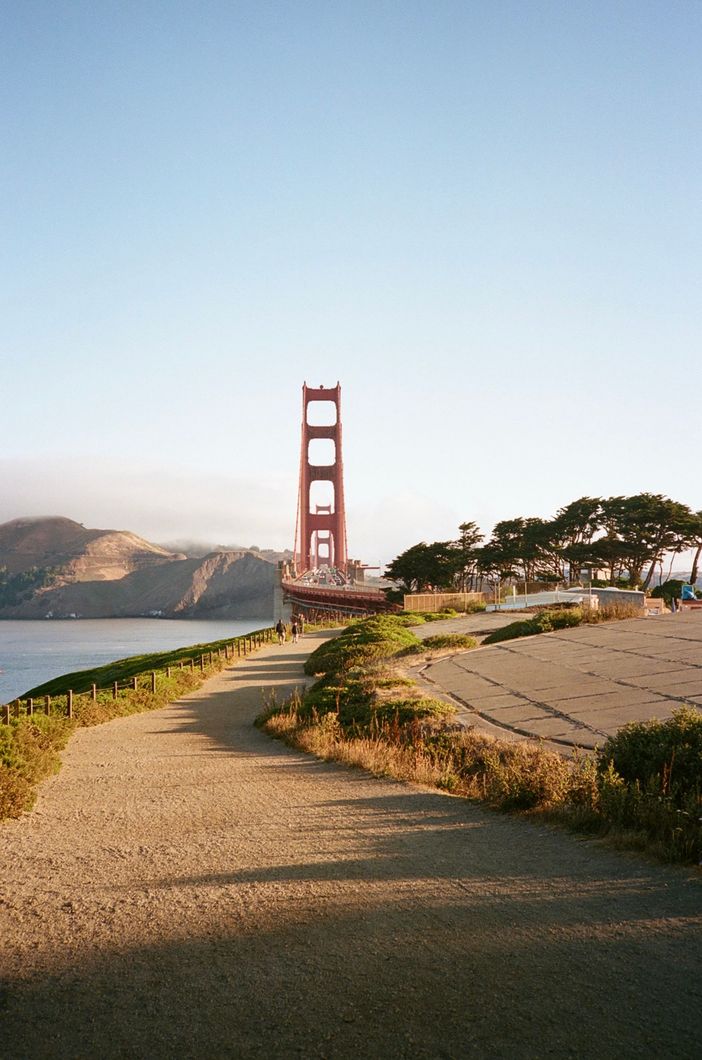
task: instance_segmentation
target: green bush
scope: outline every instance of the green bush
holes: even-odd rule
[[[414,645],[410,646],[401,653],[405,655],[420,654],[427,650],[455,649],[456,650],[476,648],[478,641],[473,637],[466,634],[437,634],[426,638]]]
[[[431,697],[397,698],[378,701],[373,709],[373,718],[378,725],[385,723],[396,723],[400,726],[404,726],[416,721],[423,721],[431,718],[435,719],[442,718],[455,713],[454,708],[447,702]]]
[[[401,616],[377,615],[349,626],[337,637],[322,644],[307,658],[304,669],[307,675],[340,674],[359,666],[396,655],[403,649],[417,643],[417,638],[406,626]]]
[[[36,797],[35,786],[39,781],[57,771],[60,765],[59,753],[63,748],[76,724],[64,717],[39,715],[11,720],[10,724],[0,724],[0,819],[19,816],[23,812],[30,809]]]
[[[333,712],[336,716],[342,729],[358,733],[372,731],[385,722],[395,722],[400,725],[430,717],[440,717],[453,712],[453,708],[445,702],[429,697],[413,696],[406,691],[414,686],[414,682],[402,678],[378,677],[372,672],[361,669],[346,674],[341,678],[337,675],[327,675],[316,682],[305,694],[297,709],[299,719],[308,721],[321,718]]]
[[[454,633],[456,634],[439,634],[428,637],[423,642],[424,647],[431,649],[443,649],[447,648],[466,649],[471,649],[476,647],[478,642],[475,638],[467,634]]]
[[[555,610],[545,610],[528,619],[517,621],[490,633],[484,640],[483,644],[491,644],[527,636],[535,635],[561,629],[579,626],[583,621],[583,611],[579,608],[564,608]]]
[[[598,767],[603,776],[611,767],[624,782],[672,798],[674,802],[681,802],[688,797],[702,795],[702,712],[692,707],[680,707],[670,719],[628,723],[603,745],[598,754]]]
[[[684,583],[680,580],[675,579],[671,579],[654,587],[650,595],[654,598],[662,598],[666,603],[670,604],[673,599],[677,599],[681,597],[682,587]]]

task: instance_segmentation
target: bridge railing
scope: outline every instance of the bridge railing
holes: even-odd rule
[[[398,605],[388,603],[383,593],[377,590],[340,587],[304,585],[290,580],[283,580],[282,587],[287,599],[302,609],[315,608],[344,615],[359,615],[401,610]]]

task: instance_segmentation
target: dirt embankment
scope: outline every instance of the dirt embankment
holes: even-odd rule
[[[251,725],[265,689],[282,691],[302,681],[301,661],[310,643],[271,647],[213,679],[196,694],[163,710],[80,731],[68,747],[62,772],[44,785],[35,813],[2,827],[0,930],[4,987],[2,1057],[355,1057],[693,1057],[702,1035],[700,889],[689,873],[643,863],[531,823],[490,813],[467,802],[317,761],[270,740]]]

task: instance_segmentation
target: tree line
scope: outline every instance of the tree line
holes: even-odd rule
[[[660,494],[642,493],[630,496],[604,498],[582,497],[561,508],[553,519],[518,517],[497,522],[488,541],[474,521],[461,523],[456,540],[416,544],[397,556],[387,567],[386,576],[397,583],[402,592],[420,592],[430,587],[444,590],[470,591],[480,587],[485,579],[515,580],[551,584],[580,582],[584,570],[605,573],[606,584],[625,584],[647,590],[658,567],[662,581],[664,558],[694,548],[691,578],[693,585],[697,579],[702,551],[702,513]]]

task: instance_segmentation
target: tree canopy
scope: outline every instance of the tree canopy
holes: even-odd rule
[[[460,523],[458,536],[454,541],[422,542],[406,550],[387,567],[386,575],[397,582],[405,592],[418,592],[430,587],[456,591],[474,587],[481,577],[557,583],[566,580],[578,582],[582,568],[605,571],[610,585],[624,579],[632,586],[649,587],[657,564],[662,562],[665,555],[695,548],[692,575],[694,584],[702,554],[702,512],[694,512],[686,505],[661,495],[644,492],[636,495],[606,498],[582,497],[561,508],[552,520],[522,516],[497,522],[487,542],[474,521]]]

